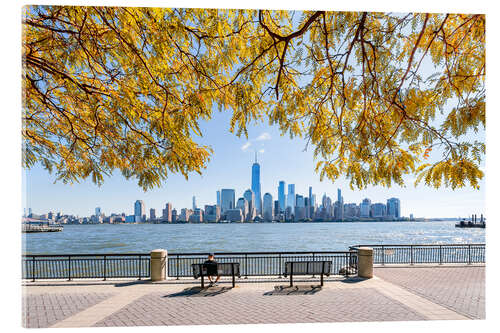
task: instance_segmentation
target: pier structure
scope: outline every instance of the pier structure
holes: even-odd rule
[[[477,214],[472,214],[472,215],[469,221],[463,220],[462,220],[454,226],[456,227],[463,228],[485,228],[486,224],[486,220],[483,216],[483,214],[481,214],[479,223],[477,219]]]

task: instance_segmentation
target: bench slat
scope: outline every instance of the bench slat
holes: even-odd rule
[[[323,274],[329,276],[331,272],[332,262],[330,261],[295,261],[291,262],[285,262],[285,270],[284,275],[285,277],[290,274],[293,262],[293,275],[308,275]]]
[[[232,265],[234,265],[234,275],[240,277],[241,277],[240,270],[240,264],[236,262],[237,263],[217,263],[217,274],[221,276],[232,276]],[[192,264],[193,272],[193,277],[196,279],[201,276],[201,271],[203,268],[203,275],[207,277],[207,272],[209,269],[210,264],[199,263],[197,264]]]

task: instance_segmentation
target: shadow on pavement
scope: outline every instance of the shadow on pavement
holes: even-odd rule
[[[286,286],[275,286],[273,291],[270,291],[263,294],[265,296],[275,296],[298,295],[313,295],[318,292],[322,290],[322,287],[318,285],[305,285],[307,286],[301,285],[303,286],[292,286],[294,287]]]
[[[357,283],[370,279],[365,278],[355,277],[351,277],[341,280],[339,280],[339,282],[346,283]]]
[[[134,285],[147,284],[151,284],[153,283],[149,280],[138,280],[134,281],[130,281],[121,283],[115,283],[114,286],[117,287],[125,287]]]
[[[180,292],[170,294],[163,296],[168,298],[173,297],[210,297],[222,294],[232,289],[233,288],[227,287],[211,287],[205,288],[197,287],[193,287],[191,288],[187,288]]]

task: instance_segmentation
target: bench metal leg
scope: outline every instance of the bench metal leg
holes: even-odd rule
[[[231,264],[232,280],[232,286],[234,289],[235,285],[235,275],[234,268],[234,264]]]
[[[201,288],[204,288],[204,277],[205,276],[201,275]]]
[[[290,274],[290,287],[293,287],[293,274]]]
[[[325,261],[323,261],[322,264],[321,278],[320,279],[321,283],[320,284],[322,288],[324,282],[323,279],[323,275],[325,271]]]

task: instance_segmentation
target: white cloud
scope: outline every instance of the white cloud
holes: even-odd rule
[[[264,149],[261,149],[257,152],[262,153],[266,152],[265,151]]]
[[[252,143],[248,142],[244,144],[241,148],[242,151],[246,151],[251,145],[251,144]]]
[[[271,135],[269,133],[265,132],[263,133],[254,140],[258,141],[262,141],[269,140],[271,139]]]

